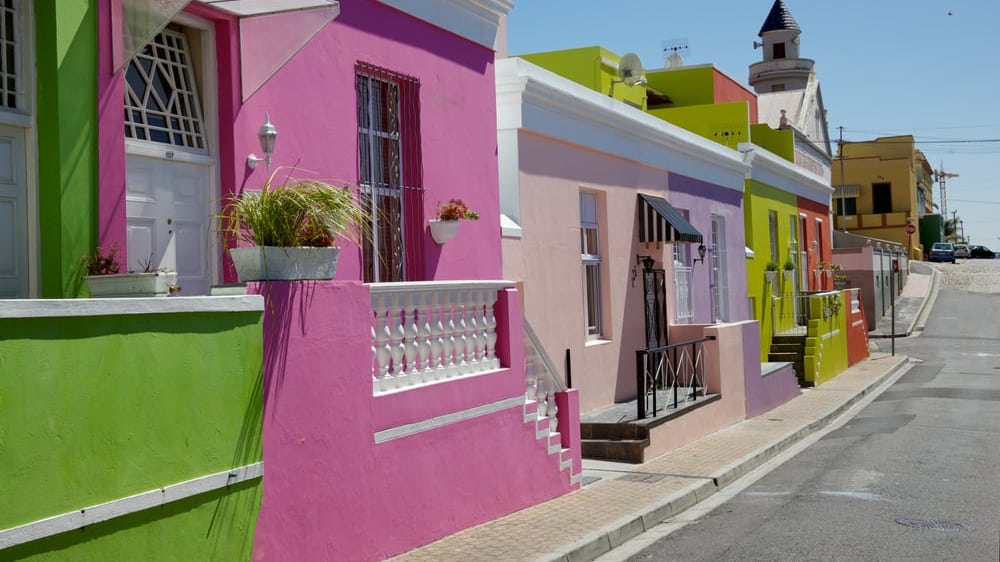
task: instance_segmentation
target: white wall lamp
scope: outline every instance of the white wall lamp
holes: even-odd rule
[[[258,132],[258,137],[261,150],[264,154],[264,158],[261,158],[252,153],[247,158],[247,165],[251,170],[256,168],[259,162],[264,161],[268,171],[270,171],[271,161],[275,146],[276,138],[278,133],[275,127],[269,120],[269,114],[265,113],[265,122],[260,128]]]

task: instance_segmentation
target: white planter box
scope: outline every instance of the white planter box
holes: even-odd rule
[[[331,280],[335,277],[339,248],[327,247],[286,247],[254,246],[253,247],[231,248],[230,253],[241,282],[254,281],[299,280]]]
[[[92,297],[101,298],[142,297],[163,297],[171,293],[173,287],[175,292],[180,292],[180,287],[176,286],[177,272],[158,272],[156,273],[138,273],[90,276],[84,277]]]
[[[457,234],[457,230],[461,221],[457,220],[449,220],[445,221],[439,220],[430,220],[429,225],[432,237],[438,244],[444,244],[449,241]]]

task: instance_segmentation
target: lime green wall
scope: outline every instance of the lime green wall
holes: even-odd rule
[[[712,66],[702,66],[698,67],[671,69],[662,69],[646,72],[648,87],[668,95],[674,107],[697,105],[709,105],[715,103],[714,92],[714,75]]]
[[[8,528],[261,460],[261,422],[262,324],[260,312],[234,312],[12,319],[0,319],[0,459],[0,506],[0,528]],[[0,560],[35,554],[39,560],[208,560],[248,559],[260,500],[260,479],[224,493],[207,493],[174,505],[148,511],[1,551]]]
[[[711,140],[735,150],[739,143],[750,141],[749,123],[747,111],[747,104],[743,102],[720,104],[688,106],[683,107],[654,109],[649,109],[648,113]]]
[[[783,130],[777,129],[773,129],[766,124],[755,124],[750,126],[750,133],[752,141],[754,144],[769,151],[778,156],[791,162],[795,162],[795,147],[794,132],[789,129]]]
[[[746,244],[754,251],[755,257],[747,260],[748,293],[753,301],[752,317],[760,321],[761,333],[761,358],[766,361],[772,337],[777,332],[791,329],[795,324],[792,284],[785,281],[785,274],[779,274],[778,293],[776,298],[765,278],[765,266],[771,260],[770,249],[769,211],[774,210],[777,215],[777,244],[778,254],[776,262],[780,265],[790,257],[789,243],[791,239],[790,217],[798,217],[797,199],[794,195],[754,180],[747,180],[744,201],[744,212]]]
[[[80,259],[96,245],[97,223],[97,8],[95,0],[39,0],[34,2],[35,44],[37,151],[41,296],[49,298],[81,295],[83,290],[80,272]]]
[[[540,53],[517,55],[518,57],[586,87],[642,109],[646,108],[646,91],[644,85],[628,86],[618,80],[617,67],[621,57],[613,52],[598,46],[592,46],[573,49]]]
[[[827,381],[848,368],[847,332],[845,303],[849,302],[843,291],[810,297],[810,319],[808,327],[804,360],[805,382],[817,385]]]

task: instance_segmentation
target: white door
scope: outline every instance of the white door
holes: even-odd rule
[[[127,159],[126,197],[128,259],[127,269],[131,271],[143,271],[149,265],[154,269],[165,268],[177,271],[182,295],[208,295],[211,283],[208,236],[211,168],[205,165],[165,160],[145,156],[129,155]]]
[[[216,190],[214,178],[215,159],[210,147],[204,109],[205,105],[196,75],[206,76],[210,54],[191,45],[210,45],[206,31],[175,23],[162,31],[130,61],[125,74],[126,192],[127,242],[128,271],[165,268],[177,271],[182,296],[208,294],[213,280],[212,253],[215,249],[209,230]],[[201,40],[191,41],[190,36],[199,36]]]
[[[24,136],[23,129],[0,125],[0,298],[28,297],[27,246],[26,180],[25,171]]]

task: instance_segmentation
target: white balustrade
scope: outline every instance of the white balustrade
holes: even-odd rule
[[[370,285],[372,316],[372,368],[373,390],[374,394],[500,369],[500,364],[495,355],[497,321],[494,312],[498,291],[513,286],[507,281],[439,281],[410,283],[378,283]]]

